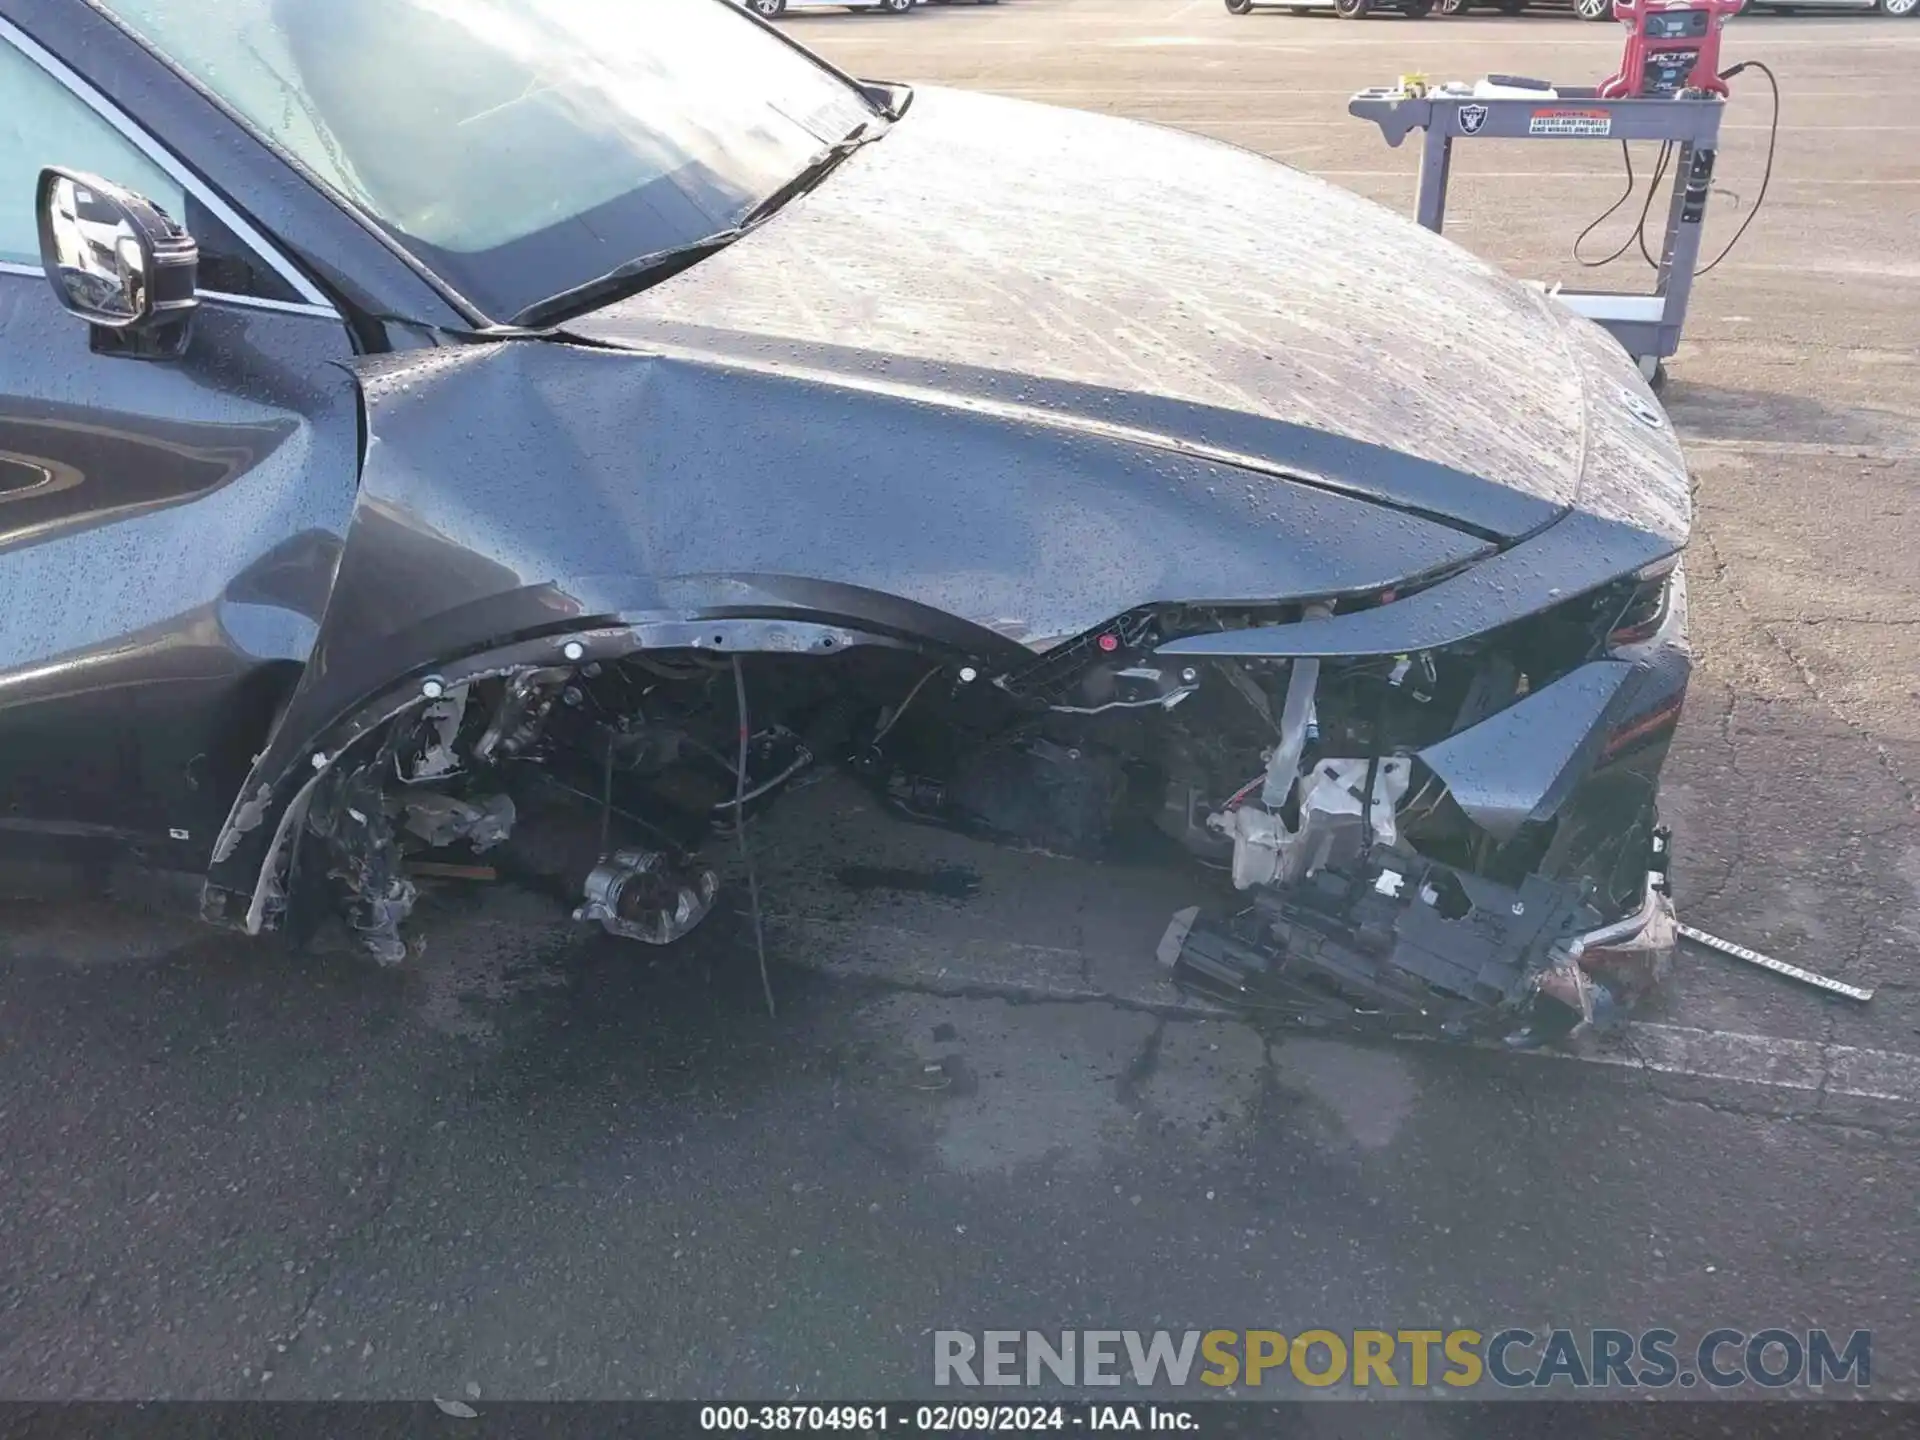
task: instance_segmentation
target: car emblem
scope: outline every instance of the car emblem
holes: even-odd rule
[[[1663,428],[1665,421],[1659,409],[1630,390],[1623,388],[1620,395],[1622,403],[1629,413],[1650,428],[1658,429]]]
[[[1458,112],[1459,127],[1462,133],[1468,135],[1477,134],[1483,127],[1488,117],[1489,111],[1487,106],[1480,104],[1469,104],[1461,106]]]

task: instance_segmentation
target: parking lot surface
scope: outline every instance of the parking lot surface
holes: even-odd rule
[[[1664,397],[1690,448],[1699,518],[1689,562],[1699,666],[1666,785],[1684,920],[1879,992],[1855,1006],[1694,951],[1623,1046],[1565,1059],[1267,1033],[1180,1001],[1152,968],[1154,942],[1189,888],[1181,876],[1009,854],[886,821],[858,791],[829,782],[795,795],[759,837],[779,1016],[765,1016],[746,928],[731,914],[669,953],[584,938],[527,896],[442,894],[412,964],[381,972],[345,948],[236,943],[131,901],[25,895],[0,918],[0,1396],[909,1396],[930,1390],[933,1329],[1621,1326],[1873,1329],[1875,1396],[1920,1398],[1916,1113],[1920,1076],[1920,121],[1911,100],[1920,21],[1839,16],[1741,17],[1726,33],[1727,60],[1764,59],[1782,84],[1778,149],[1763,211],[1733,255],[1700,282]],[[1277,11],[1234,18],[1213,0],[1009,0],[998,6],[789,17],[788,30],[860,76],[969,87],[1177,125],[1257,150],[1407,211],[1416,159],[1344,112],[1351,91],[1416,71],[1436,80],[1505,72],[1590,84],[1613,69],[1621,32],[1552,13],[1350,23]],[[1621,192],[1616,145],[1460,146],[1448,231],[1517,275],[1574,279],[1571,240]],[[1770,128],[1766,87],[1752,71],[1735,84],[1705,242],[1711,257],[1756,201]],[[1637,203],[1602,225],[1583,253],[1607,254],[1628,232]]]

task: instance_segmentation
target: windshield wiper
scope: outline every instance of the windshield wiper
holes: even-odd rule
[[[886,131],[871,129],[872,121],[863,121],[854,131],[816,155],[801,171],[755,205],[742,219],[737,228],[743,231],[753,227],[799,196],[817,187],[854,151],[880,138]]]
[[[639,256],[603,275],[526,307],[510,319],[511,326],[536,329],[632,295],[665,279],[744,236],[793,199],[816,187],[856,149],[881,137],[886,131],[871,129],[872,122],[866,122],[815,156],[802,170],[756,204],[734,225],[692,242]]]
[[[539,329],[573,315],[589,311],[645,289],[733,242],[745,233],[745,227],[735,226],[692,242],[643,255],[621,265],[606,274],[528,306],[512,317],[508,324],[525,329]]]

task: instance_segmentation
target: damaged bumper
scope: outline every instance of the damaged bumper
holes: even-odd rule
[[[1158,957],[1181,986],[1298,1021],[1346,1027],[1373,1022],[1393,1030],[1420,1029],[1457,1037],[1497,1034],[1518,1049],[1550,1044],[1584,1025],[1606,1030],[1665,977],[1678,938],[1664,871],[1649,871],[1641,905],[1627,918],[1597,927],[1582,885],[1531,877],[1515,888],[1436,864],[1399,869],[1396,862],[1378,862],[1353,875],[1323,870],[1298,885],[1261,891],[1247,910],[1230,919],[1204,919],[1198,906],[1175,913],[1158,947]],[[1654,858],[1665,860],[1662,835]]]
[[[1234,847],[1229,873],[1251,902],[1230,917],[1210,917],[1197,906],[1174,915],[1157,952],[1177,983],[1246,1006],[1316,1023],[1426,1029],[1452,1035],[1496,1036],[1517,1047],[1551,1043],[1579,1027],[1608,1028],[1661,984],[1671,965],[1678,935],[1668,880],[1668,839],[1657,819],[1656,786],[1690,675],[1684,574],[1673,566],[1654,616],[1641,615],[1606,652],[1512,703],[1408,755],[1301,764],[1293,789],[1294,738],[1284,723],[1258,803],[1232,806],[1209,822]],[[1419,796],[1436,791],[1425,817],[1444,810],[1452,824],[1422,829]]]

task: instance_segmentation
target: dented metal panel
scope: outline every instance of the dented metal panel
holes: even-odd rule
[[[906,632],[976,653],[1080,633],[1138,604],[1163,600],[1252,601],[1372,590],[1486,555],[1491,545],[1458,529],[1315,488],[1125,441],[723,365],[516,341],[419,354],[370,370],[364,378],[370,436],[361,499],[309,681],[329,694],[299,702],[319,720],[412,667],[529,629],[593,617],[807,612]]]
[[[1596,388],[1590,342],[1608,337],[1454,245],[1369,201],[1250,152],[1169,129],[1002,99],[925,88],[904,120],[764,228],[671,281],[568,326],[601,344],[706,348],[769,364],[838,371],[853,381],[930,387],[983,400],[1014,402],[1258,455],[1511,537],[1529,532],[1593,491],[1678,490],[1682,514],[1659,517],[1674,544],[1684,538],[1684,473],[1669,435],[1658,454],[1594,452],[1588,430],[1611,428],[1620,385],[1611,362]],[[1621,473],[1595,476],[1599,458]]]

